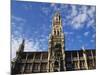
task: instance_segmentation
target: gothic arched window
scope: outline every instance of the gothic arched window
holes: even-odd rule
[[[58,61],[56,61],[55,60],[54,65],[59,65]]]
[[[55,48],[61,48],[61,44],[59,43],[58,42],[55,46]]]
[[[57,31],[57,35],[59,35],[59,31]]]

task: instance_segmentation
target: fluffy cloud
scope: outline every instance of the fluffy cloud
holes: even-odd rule
[[[77,15],[78,13],[77,9],[75,5],[73,5],[71,6],[72,10],[71,15],[73,17]]]
[[[19,17],[12,15],[11,17],[11,21],[12,33],[14,37],[19,37],[23,36],[23,33],[24,25],[26,22],[26,20],[20,17]],[[21,35],[20,36],[20,34],[21,34]]]
[[[25,21],[26,23],[25,19],[24,19],[20,17],[14,16],[12,14],[11,20],[12,18],[11,24],[12,30],[11,34],[12,32],[11,37],[11,54],[13,59],[16,55],[16,51],[17,51],[19,46],[22,42],[24,36],[23,32]],[[29,46],[32,50],[33,48],[32,47],[33,43],[28,41],[30,40],[25,38],[26,42],[26,46],[25,49],[29,49],[27,48],[27,44],[29,44]]]
[[[96,36],[96,34],[94,34],[93,33],[92,38],[95,38]]]
[[[40,50],[39,43],[38,41],[34,42],[33,40],[29,41],[31,40],[27,39],[25,41],[25,47],[24,51],[39,51]]]
[[[84,32],[84,36],[88,36],[89,34],[89,32]]]
[[[16,56],[16,52],[18,49],[18,48],[22,41],[22,38],[17,39],[19,38],[14,38],[12,34],[11,45],[11,59],[12,59]]]
[[[36,41],[31,40],[33,39],[25,39],[25,44],[24,51],[28,52],[26,51],[33,51],[31,52],[36,51],[40,51],[41,49],[40,50],[40,45],[38,40]],[[16,37],[14,38],[13,36],[11,42],[12,43],[11,48],[12,57],[13,59],[16,55],[16,51],[18,50],[19,46],[22,42],[23,38],[22,37],[18,38],[16,39],[18,40],[15,39]]]
[[[26,51],[33,51],[31,52],[35,51],[39,51],[46,50],[46,47],[45,47],[47,44],[48,36],[44,35],[46,34],[44,33],[41,35],[35,38],[34,37],[32,38],[33,37],[28,37],[26,36],[24,31],[25,29],[24,28],[26,21],[26,20],[20,17],[14,16],[12,16],[12,23],[11,24],[12,28],[12,32],[11,37],[12,35],[11,42],[11,52],[12,58],[10,59],[13,59],[16,55],[16,51],[18,50],[19,46],[22,42],[23,39],[25,39],[25,46],[24,51],[28,52]],[[40,28],[45,29],[45,32],[48,32],[48,30],[45,26],[45,24],[42,25],[44,26]],[[38,32],[37,31],[33,32],[37,35],[38,35]],[[29,35],[29,33],[25,33],[28,35]]]
[[[15,20],[21,22],[21,21],[25,21],[23,18],[14,16],[13,14],[11,17],[13,21]]]
[[[42,9],[41,7],[41,11],[46,15],[44,16],[47,16],[55,13],[51,13],[51,11],[49,10],[53,9],[53,11],[57,11],[57,10],[61,11],[63,18],[62,16],[63,21],[63,25],[66,26],[66,25],[72,28],[77,30],[85,26],[85,24],[87,28],[89,27],[93,27],[91,28],[95,29],[95,13],[94,15],[95,11],[95,6],[90,6],[90,8],[87,7],[89,6],[84,6],[70,5],[70,7],[69,9],[69,5],[63,4],[61,4],[58,8],[56,4],[53,3],[49,6],[51,7],[45,7],[45,5]],[[48,42],[48,37],[47,32],[49,32],[48,28],[47,29],[45,24],[44,24],[38,29],[41,29],[41,30],[42,31],[43,28],[44,30],[45,28],[44,32],[41,32],[39,32],[44,34],[41,35],[39,34],[39,37],[32,37],[30,38],[31,37],[28,38],[24,35],[24,24],[26,24],[26,20],[20,17],[14,16],[12,16],[12,40],[11,38],[12,46],[12,57],[15,57],[16,53],[16,50],[18,50],[18,48],[22,41],[22,40],[24,36],[25,42],[25,51],[40,51],[45,50]],[[69,35],[67,36],[71,36],[75,33],[71,32],[65,32],[65,34]],[[37,36],[38,35],[38,31],[34,31],[34,27],[33,29],[35,36]],[[82,35],[87,36],[88,36],[89,32],[86,32]],[[66,38],[72,41],[71,42],[75,41],[73,40],[75,39]],[[28,33],[29,36],[29,32],[28,32],[29,31],[25,32],[26,34]],[[27,6],[24,7],[27,9]],[[51,18],[50,21],[52,20]],[[94,37],[96,36],[91,36]],[[52,25],[48,25],[50,26]],[[30,7],[31,9],[31,6]],[[49,27],[50,28],[52,27]],[[80,40],[80,37],[79,38]]]
[[[90,40],[91,43],[95,43],[94,42],[93,38],[92,40]]]
[[[48,7],[45,7],[41,8],[41,9],[45,15],[48,15],[50,11]]]
[[[32,10],[32,5],[28,5],[24,4],[23,7],[25,10]]]
[[[66,36],[67,35],[73,35],[75,33],[73,32],[64,32]]]
[[[87,15],[85,14],[79,14],[79,15],[73,18],[72,21],[71,25],[76,29],[83,27],[83,23],[86,21]]]
[[[74,29],[79,29],[85,27],[83,26],[89,27],[93,27],[91,28],[95,29],[95,14],[96,10],[95,12],[95,6],[85,6],[75,5],[71,5],[71,7],[68,11],[71,13],[65,13],[63,19],[65,20],[63,22],[64,26],[68,25]],[[67,9],[67,8],[66,7],[66,9]],[[63,10],[62,9],[62,11],[63,11]]]
[[[50,8],[54,10],[52,11],[55,11],[59,10],[62,14],[63,12],[62,16],[63,14],[63,24],[64,26],[68,25],[72,27],[74,29],[79,29],[85,27],[83,26],[89,27],[93,27],[91,28],[95,29],[95,11],[96,13],[95,9],[96,11],[95,6],[91,6],[81,5],[83,6],[79,5],[72,5],[62,4],[58,6],[57,4],[53,3],[51,3],[50,7],[51,8],[47,7],[42,8],[42,12],[43,12],[48,15],[50,12],[49,8],[50,10]]]
[[[91,27],[94,28],[95,26],[95,21],[96,20],[92,19],[87,23],[87,27]]]
[[[90,18],[94,18],[95,15],[94,15],[96,11],[96,8],[93,6],[91,6],[89,10],[88,8],[87,14],[88,14]]]

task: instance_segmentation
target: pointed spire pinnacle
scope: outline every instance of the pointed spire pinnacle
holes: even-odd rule
[[[23,38],[22,42],[19,47],[18,52],[23,52],[24,50],[25,40]]]
[[[59,11],[56,11],[53,17],[53,24],[56,25],[54,24],[58,22],[60,25],[61,21],[61,16]]]
[[[23,46],[25,42],[25,39],[23,39],[22,42]]]
[[[86,51],[84,46],[82,46],[82,50],[84,54],[85,52]]]
[[[62,29],[62,25],[61,16],[59,11],[56,11],[53,17],[52,26],[52,34],[55,35],[59,35],[57,36],[61,35]]]
[[[85,50],[84,46],[82,46],[82,50]]]
[[[56,11],[55,14],[55,16],[60,16],[60,12],[58,11]]]

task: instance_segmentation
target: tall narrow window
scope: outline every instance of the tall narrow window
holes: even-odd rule
[[[54,31],[54,35],[56,35],[56,31]]]
[[[26,65],[25,69],[28,70],[30,70],[31,66],[31,64],[26,64]]]
[[[42,63],[41,66],[41,70],[42,72],[46,72],[47,66],[47,64],[46,63]]]
[[[39,64],[37,63],[35,63],[33,67],[35,71],[36,70],[39,70]]]
[[[59,36],[59,31],[57,31],[57,35]]]
[[[80,61],[80,67],[81,69],[85,69],[84,61]]]

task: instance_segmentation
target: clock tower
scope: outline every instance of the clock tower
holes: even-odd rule
[[[59,12],[56,12],[54,16],[53,15],[52,26],[52,31],[50,35],[49,36],[49,41],[48,56],[48,72],[52,72],[65,71],[66,70],[65,65],[65,59],[64,44],[64,34],[62,28],[62,23],[61,16]]]

